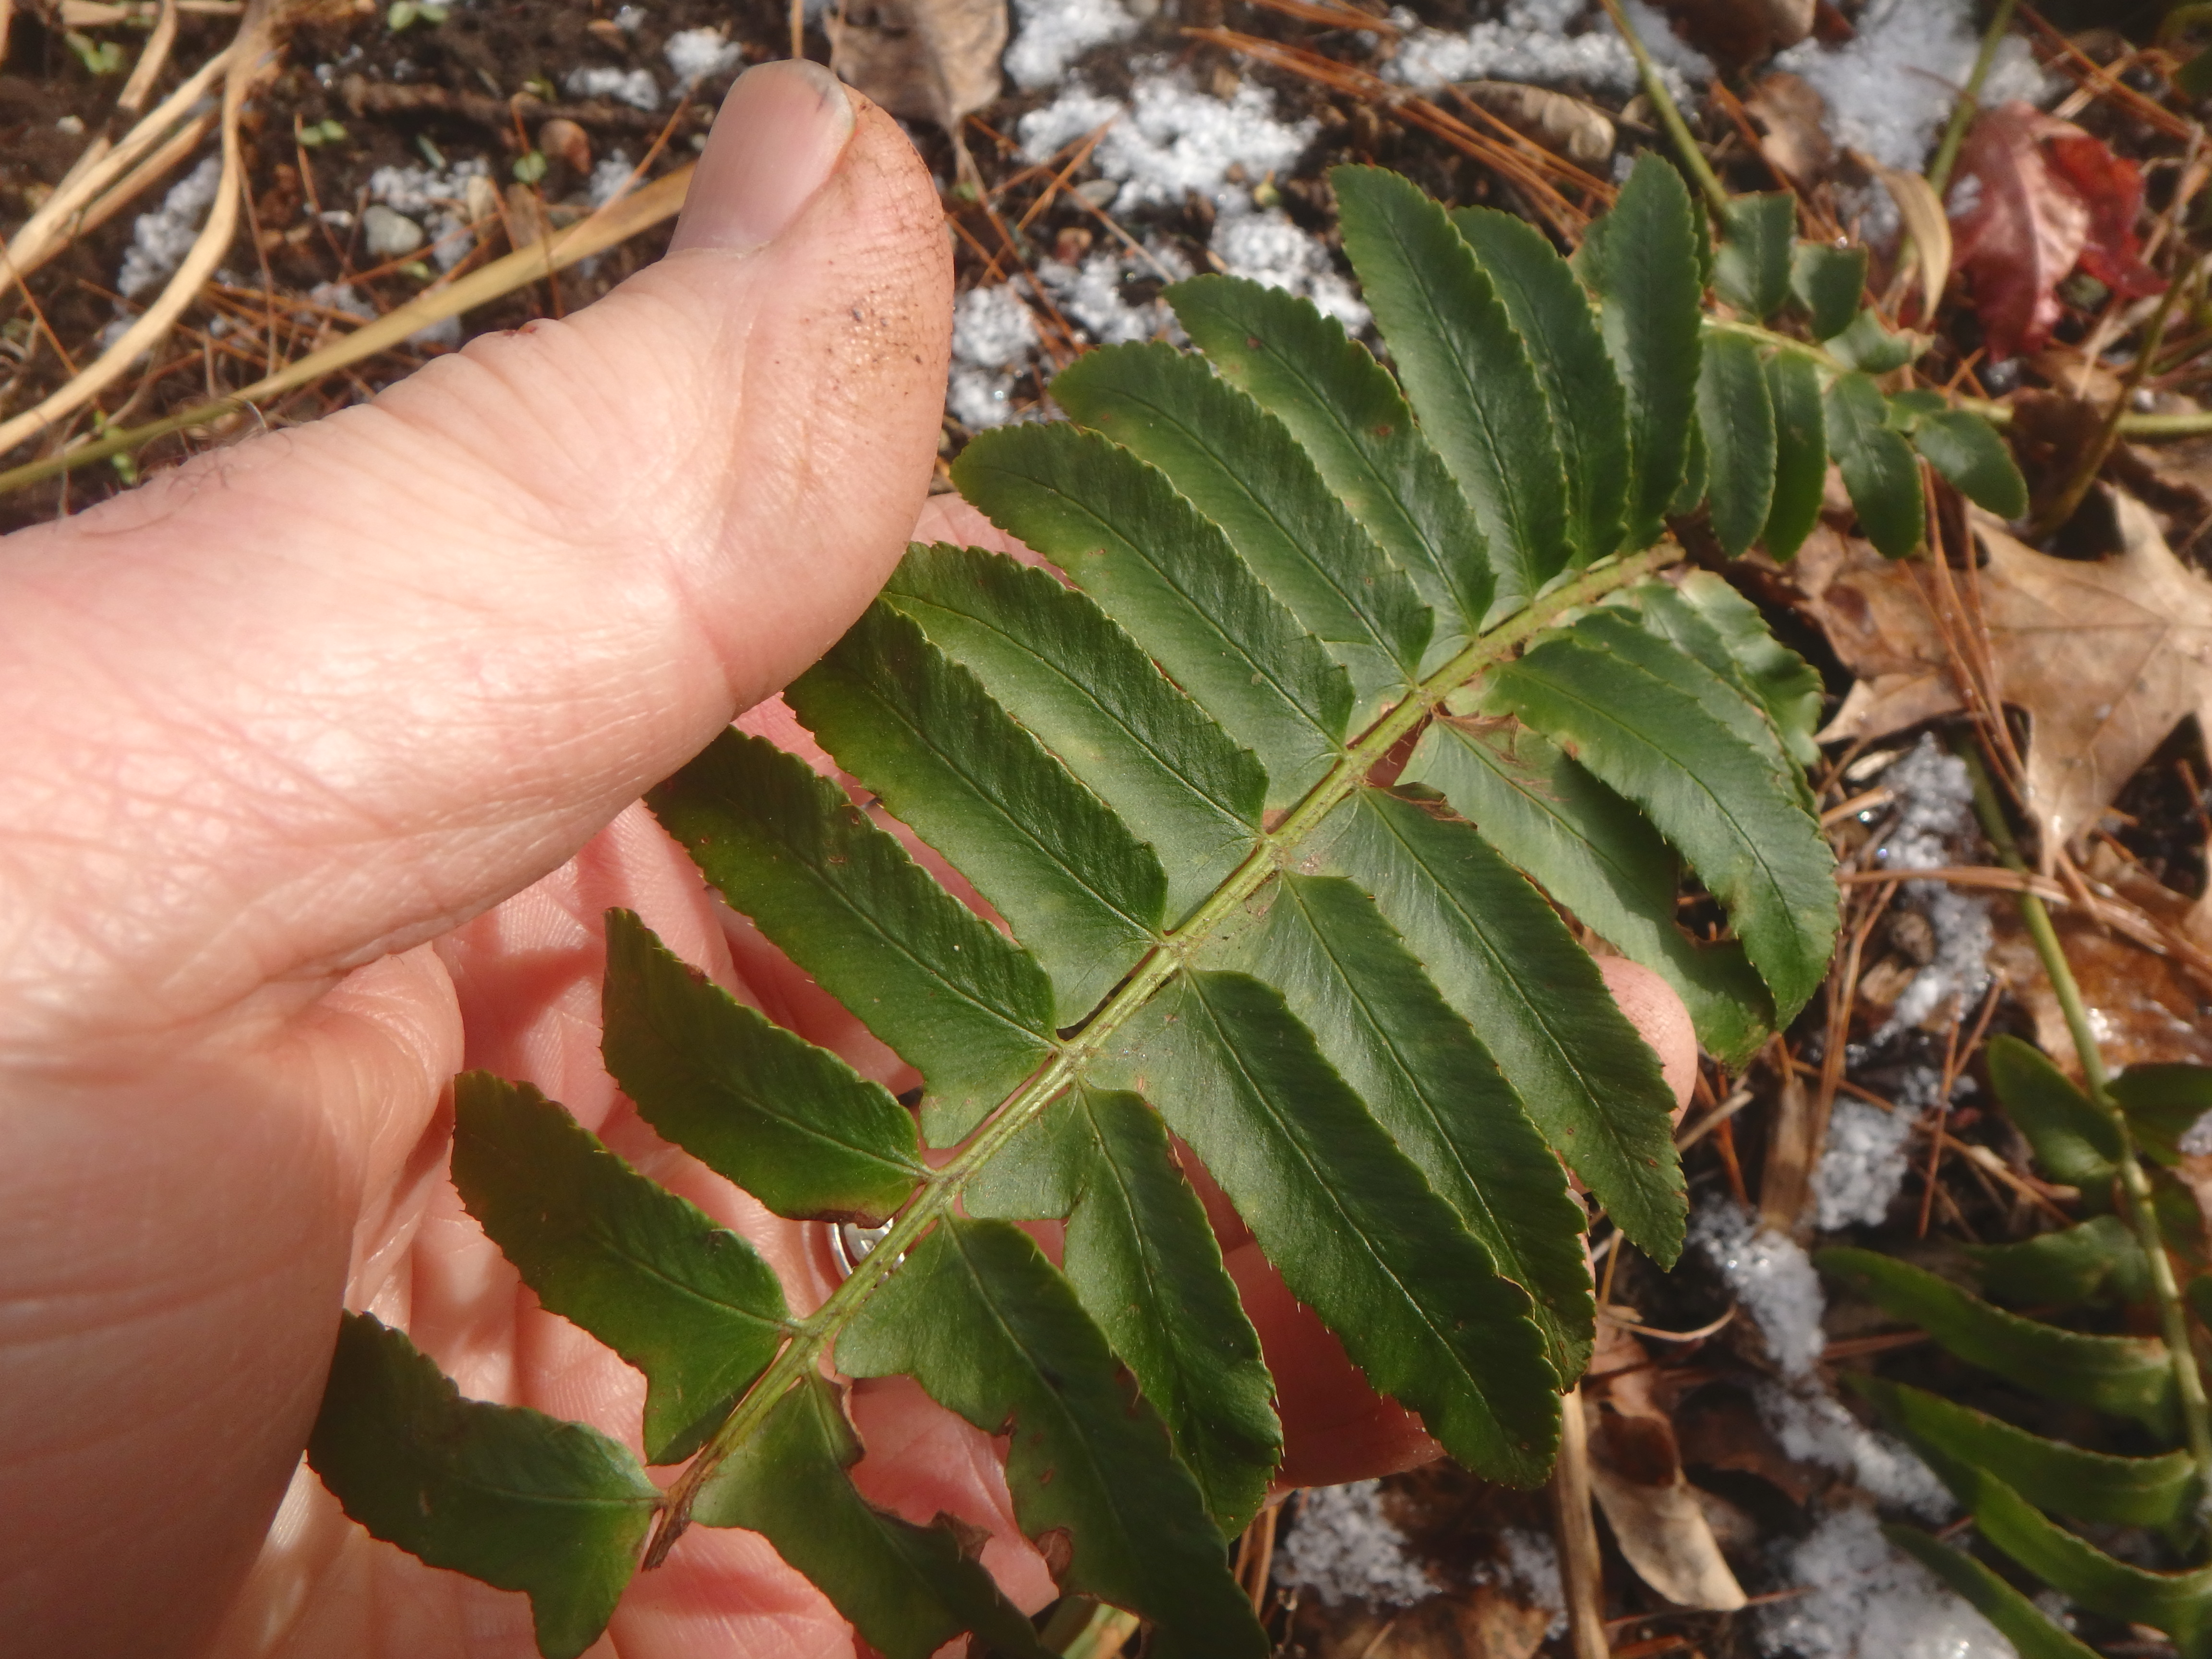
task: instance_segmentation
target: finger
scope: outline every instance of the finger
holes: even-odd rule
[[[408,1179],[457,1027],[442,969],[417,957],[404,989],[369,976],[317,1006],[340,970],[426,938],[526,884],[828,643],[866,601],[902,545],[935,453],[949,296],[948,258],[934,191],[895,125],[813,70],[785,65],[747,76],[720,123],[675,254],[573,319],[474,344],[358,410],[202,461],[99,511],[9,539],[0,574],[0,1529],[25,1543],[0,1570],[11,1637],[40,1650],[161,1652],[193,1644],[252,1556],[312,1420],[354,1225],[380,1163]]]
[[[0,898],[10,927],[0,1030],[20,1045],[176,1025],[226,1010],[273,980],[312,994],[320,975],[433,935],[542,875],[726,721],[816,658],[866,602],[902,546],[935,455],[947,334],[949,259],[934,189],[895,123],[811,65],[782,63],[753,70],[730,95],[672,254],[576,317],[475,342],[361,409],[201,460],[98,511],[11,538],[0,582],[0,713],[9,732],[0,792]]]

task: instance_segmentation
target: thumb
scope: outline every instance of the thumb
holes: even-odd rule
[[[868,600],[902,547],[936,453],[950,309],[950,257],[931,180],[894,123],[816,64],[762,65],[732,88],[701,163],[671,254],[575,317],[478,340],[355,410],[207,457],[82,517],[9,538],[0,563],[0,913],[11,916],[0,965],[0,1040],[58,1057],[92,1039],[167,1032],[230,1012],[270,984],[276,1019],[343,969],[434,934],[543,875],[730,719],[817,656]]]

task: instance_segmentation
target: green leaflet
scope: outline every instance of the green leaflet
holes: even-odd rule
[[[1824,495],[1829,451],[1818,370],[1810,360],[1784,350],[1774,355],[1765,366],[1768,392],[1773,408],[1776,434],[1776,465],[1773,498],[1761,536],[1767,553],[1779,562],[1792,560],[1818,521]]]
[[[1811,333],[1816,341],[1825,341],[1844,331],[1858,313],[1861,295],[1864,287],[1869,256],[1864,246],[1839,248],[1816,242],[1798,243],[1792,252],[1790,282],[1792,294],[1808,313]]]
[[[996,428],[973,441],[953,467],[955,479],[968,499],[1037,552],[1051,559],[1126,629],[1181,687],[1260,760],[1269,775],[1268,805],[1288,805],[1318,781],[1337,754],[1352,710],[1352,691],[1343,670],[1238,558],[1220,531],[1174,490],[1164,477],[1103,438],[1060,424]]]
[[[1782,191],[1736,197],[1732,200],[1714,266],[1713,284],[1722,298],[1753,322],[1764,321],[1790,296],[1797,202],[1793,191]]]
[[[1372,167],[1339,167],[1329,173],[1340,204],[1341,238],[1425,434],[1465,491],[1483,527],[1502,602],[1531,598],[1570,561],[1571,542],[1566,477],[1549,407],[1534,365],[1497,292],[1443,209],[1399,175]]]
[[[1749,340],[1733,334],[1718,334],[1705,342],[1696,397],[1698,422],[1708,448],[1708,489],[1712,529],[1729,556],[1738,556],[1756,539],[1767,521],[1776,483],[1777,447],[1775,415],[1757,347]]]
[[[546,1307],[599,1339],[647,1376],[643,1438],[650,1462],[678,1462],[695,1451],[783,1343],[788,1316],[780,1280],[748,1242],[634,1170],[536,1089],[475,1072],[455,1082],[452,1177],[466,1206]]]
[[[2116,1127],[2049,1059],[2032,1045],[2007,1035],[1990,1039],[1986,1053],[1992,1086],[2008,1114],[2032,1145],[2040,1165],[2051,1180],[2081,1188],[2085,1200],[2108,1208],[2122,1143]]]
[[[2164,1164],[2173,1165],[2182,1158],[2179,1142],[2212,1106],[2212,1068],[2179,1062],[2133,1065],[2108,1085],[2110,1094],[2127,1117],[2139,1152]]]
[[[1310,856],[1317,872],[1347,875],[1367,890],[1441,992],[1494,1058],[1548,1142],[1586,1183],[1627,1236],[1663,1267],[1679,1255],[1685,1221],[1683,1188],[1668,1118],[1674,1103],[1653,1054],[1612,1000],[1595,965],[1542,897],[1468,826],[1437,817],[1425,801],[1370,787],[1355,793],[1315,836]]]
[[[343,1314],[328,1382],[307,1450],[309,1463],[355,1522],[425,1561],[530,1596],[539,1650],[549,1659],[573,1659],[598,1641],[635,1569],[637,1552],[659,1504],[659,1492],[625,1448],[596,1431],[524,1408],[467,1400],[404,1335],[365,1314]]]
[[[1225,1545],[1190,1474],[1172,1456],[1164,1425],[1117,1364],[1108,1343],[1027,1235],[1008,1221],[947,1219],[938,1224],[848,1325],[836,1351],[841,1369],[855,1376],[910,1374],[933,1398],[988,1433],[1011,1435],[1007,1474],[1020,1526],[1032,1538],[1065,1528],[1070,1553],[1059,1580],[1065,1592],[1091,1595],[1156,1621],[1152,1649],[1164,1659],[1264,1658],[1268,1643],[1236,1583],[1223,1569]]]
[[[1540,734],[1502,721],[1473,727],[1438,720],[1423,734],[1401,776],[1401,783],[1431,786],[1515,865],[1542,880],[1553,896],[1624,955],[1663,975],[1684,999],[1702,1044],[1730,1066],[1741,1065],[1768,1036],[1771,999],[1737,944],[1695,945],[1674,921],[1679,866],[1675,854],[1634,808]]]
[[[1838,905],[1830,854],[1815,822],[1796,799],[1797,779],[1759,715],[1715,676],[1613,611],[1601,609],[1492,676],[1497,698],[1531,726],[1574,750],[1582,764],[1619,793],[1639,803],[1725,906],[1749,958],[1772,990],[1779,1022],[1792,1018],[1823,978],[1835,936]]]
[[[1375,1389],[1413,1410],[1452,1456],[1488,1477],[1528,1486],[1541,1480],[1556,1446],[1559,1401],[1524,1291],[1496,1275],[1489,1255],[1338,1076],[1274,989],[1242,973],[1189,971],[1178,977],[1123,1029],[1113,1074],[1155,1103],[1169,1124],[1196,1151],[1295,1296],[1316,1310]]]
[[[1141,648],[1086,596],[1002,555],[942,545],[912,548],[894,574],[882,599],[915,619],[939,647],[976,676],[990,696],[1043,742],[1079,779],[1157,852],[1168,876],[1168,915],[1177,919],[1218,886],[1251,852],[1261,821],[1267,778],[1258,761],[1169,684]]]
[[[1307,301],[1245,279],[1208,275],[1179,283],[1165,292],[1181,323],[1223,375],[1282,422],[1310,454],[1323,478],[1387,555],[1404,568],[1440,617],[1425,668],[1437,666],[1478,626],[1491,607],[1495,582],[1480,527],[1459,487],[1419,429],[1396,385],[1367,350]]]
[[[857,1076],[841,1059],[786,1030],[724,992],[666,949],[633,913],[607,912],[607,969],[602,1000],[603,1054],[609,1072],[655,1132],[741,1187],[781,1216],[878,1221],[899,1207],[923,1174],[913,1119],[885,1090]]]
[[[2011,520],[2026,517],[2029,505],[2027,484],[2003,438],[1984,419],[1965,410],[1947,410],[1926,415],[1915,428],[1911,441],[1921,454],[1966,496],[2000,518]]]
[[[1594,1334],[1589,1275],[1577,1237],[1585,1224],[1559,1166],[1494,1064],[1363,891],[1341,878],[1285,875],[1265,923],[1203,957],[1207,964],[1247,970],[1279,992],[1291,1014],[1312,1033],[1325,1057],[1480,1243],[1500,1273],[1528,1292],[1549,1362],[1565,1389],[1585,1369]]]
[[[1620,547],[1628,477],[1626,406],[1588,298],[1568,266],[1542,234],[1524,221],[1488,208],[1454,209],[1450,218],[1480,263],[1531,356],[1549,406],[1571,497],[1575,563],[1604,558]]]
[[[1160,1120],[1135,1095],[1078,1086],[1021,1132],[964,1190],[969,1214],[1015,1219],[1066,1218],[1064,1270],[1082,1304],[1159,1413],[1224,1536],[1241,1532],[1258,1510],[1281,1455],[1280,1430],[1273,1405],[1273,1384],[1200,1202],[1182,1174]]]
[[[1053,380],[1052,397],[1078,421],[1103,432],[1157,468],[1225,533],[1238,554],[1313,634],[1334,647],[1364,699],[1409,690],[1432,629],[1432,619],[1403,571],[1392,566],[1337,498],[1286,428],[1210,370],[1200,357],[1156,343],[1109,347],[1086,354]]]
[[[2178,1450],[2156,1457],[2123,1457],[2096,1453],[2039,1437],[1926,1391],[1862,1374],[1846,1374],[1850,1387],[1875,1404],[1891,1426],[1916,1443],[1948,1457],[1991,1470],[2029,1502],[2079,1520],[2161,1528],[2184,1522],[2191,1511],[2193,1467],[2188,1453]]]
[[[939,653],[912,619],[881,603],[873,605],[821,659],[787,689],[786,700],[844,769],[864,779],[890,810],[959,870],[1004,918],[1054,984],[1055,1025],[1071,1025],[1087,1014],[1157,939],[1164,925],[1167,881],[1157,855],[987,695],[975,677]]]
[[[1964,1247],[1984,1291],[1991,1296],[2011,1303],[2073,1304],[2109,1300],[2128,1303],[2147,1299],[2149,1294],[2148,1264],[2130,1226],[2113,1215],[2101,1215],[2081,1224],[2008,1244]]]
[[[2173,1636],[2183,1655],[2201,1659],[2212,1644],[2212,1567],[2184,1573],[2160,1573],[2122,1563],[2048,1519],[1996,1474],[1950,1457],[1930,1447],[1928,1460],[1961,1503],[1971,1510],[1983,1538],[2078,1606],[2127,1621],[2148,1624]]]
[[[1685,477],[1694,428],[1693,403],[1700,357],[1698,236],[1701,222],[1677,173],[1656,154],[1639,157],[1610,213],[1593,225],[1575,259],[1577,272],[1599,298],[1602,337],[1625,392],[1629,422],[1632,471],[1627,499],[1626,545],[1640,549],[1659,539],[1664,516]]]
[[[938,1524],[921,1528],[872,1506],[860,1494],[845,1473],[863,1454],[831,1382],[811,1374],[793,1385],[755,1433],[718,1468],[702,1487],[691,1516],[702,1526],[744,1528],[763,1534],[786,1562],[805,1574],[885,1659],[926,1659],[957,1636],[973,1632],[1010,1659],[1047,1659],[1028,1619],[1006,1601],[954,1522],[941,1516]]]
[[[763,739],[730,731],[647,799],[655,815],[727,900],[926,1078],[923,1127],[934,1145],[960,1139],[1043,1060],[1052,1043],[1052,988],[1038,965],[946,891],[837,787]]]
[[[1869,1250],[1831,1248],[1816,1256],[1816,1265],[1869,1296],[1893,1316],[1920,1325],[1952,1353],[2049,1398],[2131,1418],[2160,1435],[2172,1436],[2177,1425],[2172,1369],[2164,1344],[2152,1339],[2082,1335],[2000,1310],[1932,1273]]]
[[[1818,764],[1820,757],[1814,736],[1821,724],[1825,690],[1820,675],[1806,660],[1771,635],[1755,606],[1723,578],[1707,571],[1692,571],[1671,585],[1642,584],[1636,592],[1647,597],[1661,586],[1668,586],[1674,603],[1694,610],[1711,627],[1734,665],[1732,669],[1715,664],[1704,649],[1663,629],[1660,629],[1765,708],[1791,761],[1802,769]],[[1644,606],[1647,618],[1655,616],[1656,608],[1646,597]]]
[[[2051,1621],[2033,1602],[1981,1562],[1911,1527],[1887,1523],[1881,1528],[1885,1538],[1917,1559],[1984,1615],[2015,1649],[2021,1659],[2098,1659],[2097,1652]]]
[[[1872,307],[1861,311],[1846,329],[1826,343],[1829,354],[1848,368],[1863,371],[1869,374],[1881,374],[1906,365],[1917,355],[1918,343],[1911,334],[1893,333],[1885,328]]]

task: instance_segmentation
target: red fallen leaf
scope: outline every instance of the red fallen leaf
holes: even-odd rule
[[[2055,289],[2078,265],[2118,294],[2131,297],[2161,291],[2164,281],[2142,262],[2134,226],[2143,198],[2140,171],[2075,125],[2046,115],[2025,101],[2012,101],[1983,112],[1969,130],[1948,196],[1954,234],[1954,268],[1968,277],[1993,361],[2041,348],[2063,313]]]

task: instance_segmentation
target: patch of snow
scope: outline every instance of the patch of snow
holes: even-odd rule
[[[313,304],[328,310],[333,310],[364,321],[374,319],[379,314],[372,302],[350,283],[325,283],[310,289],[306,298]],[[300,313],[295,319],[304,325],[311,325],[324,319],[311,313]]]
[[[946,403],[953,416],[973,431],[1005,423],[1014,416],[1011,398],[1015,380],[1035,360],[1039,344],[1035,318],[1012,285],[1000,284],[970,290],[956,301],[951,342],[952,364]]]
[[[1060,79],[1073,59],[1095,46],[1132,35],[1140,21],[1114,0],[1016,0],[1012,9],[1016,30],[1002,58],[1002,67],[1021,88],[1032,89],[1047,86]]]
[[[1477,21],[1462,33],[1422,27],[1416,15],[1403,5],[1393,10],[1390,19],[1407,31],[1383,73],[1409,86],[1431,89],[1453,82],[1492,78],[1551,86],[1571,84],[1592,91],[1626,94],[1637,91],[1639,79],[1633,57],[1616,30],[1600,15],[1579,33],[1569,33],[1569,27],[1595,9],[1583,0],[1510,0],[1500,16]],[[1624,0],[1628,17],[1656,63],[1670,94],[1686,104],[1715,72],[1709,60],[1675,36],[1664,16],[1643,0]]]
[[[1273,94],[1247,82],[1227,100],[1197,90],[1185,70],[1173,70],[1140,77],[1127,105],[1073,84],[1052,103],[1024,115],[1017,125],[1024,159],[1036,164],[1111,119],[1113,123],[1091,154],[1099,173],[1121,184],[1116,203],[1122,212],[1148,205],[1178,206],[1188,192],[1205,196],[1219,210],[1234,212],[1250,210],[1250,188],[1270,173],[1289,173],[1316,135],[1312,120],[1287,123],[1276,119]]]
[[[646,14],[641,7],[632,4],[623,4],[615,12],[612,20],[617,28],[627,33],[635,33],[646,21]]]
[[[1756,1322],[1770,1357],[1786,1378],[1799,1380],[1811,1378],[1826,1342],[1821,1324],[1826,1299],[1817,1274],[1803,1249],[1784,1235],[1760,1226],[1756,1214],[1731,1201],[1722,1200],[1702,1207],[1692,1219],[1688,1243],[1703,1252],[1720,1272],[1735,1297]]]
[[[125,252],[116,284],[118,292],[125,298],[133,297],[168,276],[188,254],[203,221],[215,200],[220,186],[222,166],[219,157],[209,156],[167,192],[160,207],[138,216],[134,224],[131,245]]]
[[[1564,1634],[1567,1626],[1565,1598],[1555,1541],[1550,1535],[1525,1528],[1507,1528],[1498,1535],[1504,1551],[1504,1574],[1524,1593],[1530,1604],[1553,1614],[1547,1633],[1547,1640]]]
[[[2196,1121],[2178,1139],[2178,1148],[2185,1156],[2202,1157],[2212,1154],[2212,1111],[2209,1111]]]
[[[1826,1232],[1856,1224],[1879,1224],[1904,1183],[1911,1160],[1907,1148],[1917,1117],[1901,1106],[1892,1111],[1856,1098],[1837,1100],[1832,1110],[1826,1139],[1811,1182],[1818,1227]]]
[[[585,187],[586,198],[594,210],[604,207],[627,192],[635,181],[631,178],[635,165],[624,149],[617,148],[596,163]]]
[[[454,162],[445,172],[418,166],[379,167],[371,173],[368,187],[368,199],[411,216],[422,216],[438,207],[465,204],[469,196],[469,181],[472,177],[489,179],[489,167],[488,161],[478,156]]]
[[[663,51],[665,59],[681,89],[735,68],[742,58],[742,47],[728,40],[723,30],[711,27],[701,27],[676,33],[668,37]]]
[[[1854,39],[1830,47],[1810,39],[1775,57],[1773,66],[1801,76],[1821,95],[1827,106],[1826,129],[1838,143],[1858,149],[1886,167],[1916,173],[1923,171],[1978,52],[1979,23],[1972,0],[1870,0],[1856,19]],[[2023,37],[2013,33],[2002,43],[1981,95],[1985,106],[2020,98],[2039,102],[2048,96],[2050,86]]]
[[[1957,1512],[1956,1502],[1940,1480],[1904,1443],[1885,1432],[1868,1428],[1839,1401],[1812,1386],[1792,1387],[1770,1383],[1760,1386],[1756,1397],[1762,1420],[1790,1458],[1832,1469],[1881,1502],[1934,1521],[1946,1520]]]
[[[1923,734],[1917,744],[1879,775],[1896,798],[1895,821],[1873,854],[1882,869],[1900,872],[1929,869],[1954,863],[1974,830],[1972,787],[1963,762],[1939,748],[1931,735]],[[1921,1023],[1949,1003],[1962,1012],[1984,994],[1991,980],[1987,960],[1995,941],[1987,901],[1940,882],[1906,882],[1904,901],[1927,918],[1935,940],[1934,955],[1902,991],[1875,1042]]]
[[[1803,1659],[2013,1659],[2014,1649],[1986,1620],[1917,1563],[1883,1539],[1874,1516],[1862,1509],[1845,1509],[1825,1516],[1809,1534],[1782,1553],[1783,1572],[1790,1583],[1810,1587],[1810,1593],[1771,1604],[1758,1613],[1757,1631],[1761,1650],[1770,1656],[1796,1655]]]
[[[578,100],[608,99],[649,112],[658,109],[661,102],[661,91],[651,71],[642,68],[629,70],[605,65],[590,65],[574,69],[563,79],[562,87],[568,96]]]
[[[1336,270],[1328,249],[1318,239],[1297,227],[1278,208],[1219,218],[1210,245],[1228,273],[1308,298],[1321,310],[1355,332],[1367,326],[1371,316],[1350,281]]]
[[[1379,1481],[1369,1480],[1336,1486],[1309,1490],[1294,1523],[1275,1553],[1272,1577],[1283,1586],[1310,1590],[1327,1605],[1360,1600],[1387,1609],[1411,1606],[1441,1589],[1425,1567],[1407,1554],[1406,1536],[1381,1509]]]
[[[1179,336],[1170,309],[1160,300],[1133,305],[1122,296],[1123,283],[1139,274],[1159,275],[1132,255],[1116,249],[1093,252],[1079,266],[1049,259],[1039,262],[1035,272],[1064,315],[1081,325],[1096,343],[1105,345]],[[1164,245],[1153,252],[1164,268],[1179,276],[1188,274],[1187,264]]]

